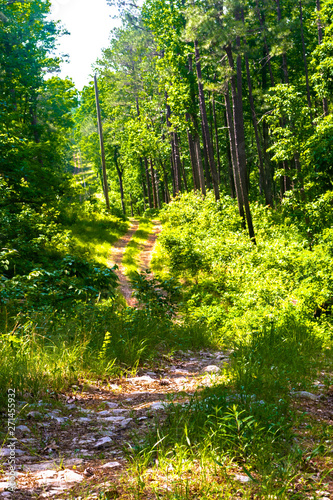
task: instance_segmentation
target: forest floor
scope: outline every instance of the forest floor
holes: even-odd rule
[[[194,352],[190,351],[185,352],[179,351],[171,355],[164,355],[152,364],[140,367],[135,376],[97,381],[82,380],[69,391],[51,396],[32,405],[17,400],[18,416],[15,433],[17,439],[15,452],[17,476],[16,480],[17,488],[14,494],[8,491],[8,471],[0,469],[0,498],[11,498],[21,500],[49,498],[86,500],[119,498],[124,499],[136,499],[179,498],[169,495],[168,479],[162,478],[156,495],[148,485],[147,494],[142,492],[139,476],[131,473],[130,450],[136,443],[140,443],[157,422],[164,422],[169,403],[186,404],[195,392],[219,381],[219,371],[228,363],[230,352],[211,352],[204,350]],[[324,398],[305,392],[295,403],[295,411],[306,412],[310,419],[333,423],[333,398],[329,393]],[[110,264],[117,264],[121,288],[128,305],[135,306],[122,260],[126,247],[138,228],[138,221],[132,218],[130,229],[114,246],[110,259]],[[141,250],[139,260],[142,271],[149,267],[153,249],[160,229],[159,221],[154,221],[153,230]],[[233,470],[230,477],[234,483],[231,499],[245,498],[244,493],[250,478],[239,470]],[[332,498],[333,484],[317,496],[323,500]],[[0,450],[0,457],[9,459],[11,451],[6,442]],[[321,466],[311,459],[309,473],[315,475]]]

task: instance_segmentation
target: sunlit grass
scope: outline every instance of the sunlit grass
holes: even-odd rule
[[[134,272],[138,271],[139,265],[138,258],[143,248],[143,245],[149,236],[153,228],[153,224],[150,220],[145,218],[141,218],[138,230],[135,233],[126,247],[123,257],[122,263],[124,266],[126,275],[131,276]]]
[[[83,255],[87,254],[100,264],[108,265],[108,260],[112,245],[128,230],[128,223],[121,220],[113,216],[99,215],[95,214],[80,218],[76,223],[70,226],[75,244],[76,252],[82,252]]]

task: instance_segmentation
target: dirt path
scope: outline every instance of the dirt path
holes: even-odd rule
[[[97,384],[72,386],[72,391],[65,394],[58,394],[56,398],[47,402],[42,401],[23,410],[16,424],[16,449],[17,489],[14,494],[7,491],[9,477],[0,473],[0,498],[11,498],[19,500],[54,498],[65,500],[74,499],[123,498],[123,486],[128,480],[125,469],[128,464],[123,450],[133,443],[132,437],[134,432],[138,436],[143,436],[154,423],[155,418],[163,419],[168,397],[173,394],[173,400],[185,405],[198,386],[209,386],[217,375],[213,372],[228,362],[228,356],[224,353],[210,353],[203,351],[197,353],[189,352],[180,352],[172,357],[163,358],[163,365],[153,371],[141,370],[136,377],[113,380],[103,385]],[[10,456],[10,449],[7,443],[0,452],[4,461]],[[19,401],[18,406],[23,407],[25,401]],[[7,470],[4,463],[3,471]]]
[[[138,221],[134,219],[130,219],[131,225],[127,233],[115,243],[109,261],[111,266],[117,263],[118,269],[116,272],[120,282],[120,291],[129,307],[136,307],[136,301],[132,296],[132,289],[129,280],[125,273],[125,269],[122,263],[124,253],[127,245],[137,230],[139,225]],[[141,252],[139,256],[140,270],[143,271],[149,267],[151,262],[152,254],[158,235],[162,229],[159,221],[153,220],[154,227],[153,230],[144,244]]]
[[[137,230],[139,226],[139,222],[135,219],[130,219],[131,225],[127,233],[114,244],[111,255],[110,256],[109,263],[112,267],[115,263],[118,267],[118,269],[116,272],[120,282],[120,292],[124,297],[128,305],[134,306],[134,302],[131,296],[132,292],[129,281],[125,273],[125,269],[122,263],[123,256],[127,245]]]
[[[155,244],[159,235],[161,231],[162,227],[159,221],[153,220],[154,227],[152,232],[148,238],[141,253],[139,258],[140,266],[140,271],[144,271],[150,267],[150,265]]]

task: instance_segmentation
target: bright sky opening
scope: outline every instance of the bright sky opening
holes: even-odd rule
[[[116,10],[108,6],[106,0],[51,0],[52,5],[51,18],[55,20],[60,20],[62,25],[71,33],[60,38],[58,52],[64,54],[69,54],[69,62],[62,63],[60,77],[64,78],[68,76],[74,80],[76,87],[80,90],[91,81],[92,69],[92,64],[101,56],[102,50],[108,46],[109,37],[111,29],[120,23],[111,17],[115,14]]]

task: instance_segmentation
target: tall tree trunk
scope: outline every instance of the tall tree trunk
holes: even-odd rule
[[[215,144],[216,150],[217,164],[218,182],[220,185],[221,181],[220,179],[221,175],[221,164],[220,159],[219,144],[218,129],[217,125],[216,108],[215,104],[214,91],[212,94],[212,108],[213,118],[215,137]]]
[[[229,184],[230,194],[232,198],[236,198],[234,175],[233,162],[231,154],[230,142],[231,140],[230,134],[227,117],[227,113],[225,109],[224,116],[225,125],[226,133],[226,149],[228,164],[228,172]]]
[[[151,196],[151,192],[149,178],[149,172],[148,161],[146,157],[144,157],[145,169],[146,180],[148,197],[149,209],[153,208],[152,200]]]
[[[157,198],[155,180],[155,171],[154,171],[152,159],[150,157],[150,163],[151,181],[152,185],[153,199],[154,207],[156,210],[157,206]]]
[[[303,15],[302,2],[303,1],[299,0],[300,18],[301,38],[302,44],[302,48],[304,65],[306,82],[307,96],[307,100],[309,109],[311,110],[312,106],[311,99],[309,82],[308,69],[306,53],[303,24]],[[312,110],[311,112],[311,122],[312,120]]]
[[[121,198],[121,202],[123,214],[126,215],[125,205],[124,201],[124,197],[123,182],[122,178],[123,174],[119,166],[118,161],[118,156],[117,147],[115,147],[114,150],[114,159],[117,172],[119,181],[119,186]]]
[[[273,201],[271,188],[269,180],[266,176],[262,151],[257,121],[257,117],[255,111],[250,72],[248,58],[245,54],[245,62],[247,78],[249,97],[252,119],[253,124],[258,155],[260,175],[263,181],[263,185],[266,205],[273,206]]]
[[[168,204],[170,201],[171,200],[168,186],[168,178],[166,169],[162,161],[160,159],[160,164],[163,172],[163,176],[165,192],[165,202]]]
[[[194,43],[195,47],[195,53],[196,67],[198,82],[199,99],[201,116],[202,120],[202,124],[207,150],[212,178],[215,197],[216,200],[219,200],[220,196],[219,191],[218,178],[215,163],[213,150],[209,131],[204,94],[202,81],[201,66],[199,48],[197,39]]]
[[[233,107],[233,117],[235,132],[235,141],[237,164],[237,170],[244,209],[249,233],[250,237],[254,244],[256,244],[255,236],[250,208],[249,204],[246,173],[246,158],[245,145],[244,122],[242,96],[242,84],[241,61],[241,56],[237,55],[236,66],[236,70],[237,82],[234,73],[234,64],[231,46],[229,45],[225,47],[230,67],[232,71],[231,84]],[[237,45],[239,45],[239,40],[237,40]]]
[[[203,126],[200,128],[202,129],[203,147],[203,148],[204,169],[206,182],[207,189],[211,190],[212,184],[210,172],[208,156],[205,136]]]
[[[275,86],[273,73],[272,70],[270,59],[271,59],[267,41],[265,33],[266,31],[264,14],[261,13],[259,5],[258,0],[256,0],[256,11],[257,15],[260,25],[262,33],[264,33],[264,45],[263,49],[264,55],[264,60],[261,67],[265,68],[266,66],[266,60],[269,70],[270,78],[272,87]]]
[[[173,132],[174,154],[174,158],[175,180],[175,185],[176,193],[178,194],[181,190],[181,170],[182,170],[180,154],[179,144],[179,140],[177,132]]]
[[[201,191],[204,196],[206,195],[206,189],[204,176],[204,172],[202,162],[201,152],[200,145],[200,139],[198,134],[196,134],[194,138],[194,148],[197,160],[199,173],[199,179]]]
[[[169,131],[171,146],[172,158],[171,163],[171,167],[173,183],[173,196],[179,193],[180,187],[180,181],[179,183],[180,175],[180,162],[178,146],[174,141],[177,140],[177,136],[176,132],[171,132],[171,122],[170,124],[171,111],[170,107],[168,103],[168,97],[167,92],[165,92],[166,114],[166,121]]]
[[[232,164],[234,184],[238,205],[239,212],[241,219],[242,217],[244,228],[245,226],[245,220],[244,205],[241,187],[240,182],[239,170],[237,162],[238,162],[237,158],[235,136],[235,130],[233,121],[229,95],[229,90],[227,89],[224,96],[225,97],[226,115],[228,129],[229,135],[229,140]]]
[[[318,15],[317,19],[318,33],[318,44],[321,45],[323,40],[323,32],[321,18],[319,13],[321,9],[320,0],[316,0],[316,7]],[[324,97],[322,102],[323,104],[323,108],[324,116],[328,116],[328,102],[326,97]]]
[[[192,135],[189,129],[187,129],[187,136],[189,149],[191,165],[192,169],[193,184],[194,190],[195,191],[200,188],[199,173],[197,167],[197,159],[195,153],[193,139]]]
[[[106,169],[105,156],[102,125],[100,108],[99,99],[99,95],[96,75],[94,75],[94,82],[95,94],[96,108],[97,116],[98,130],[100,143],[101,159],[102,163],[103,183],[103,188],[106,205],[107,209],[110,210],[109,196],[108,191],[108,186]]]

